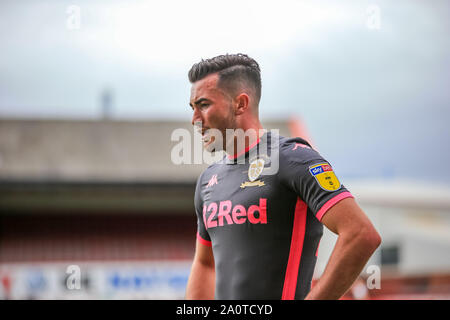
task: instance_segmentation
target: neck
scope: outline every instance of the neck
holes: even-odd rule
[[[227,152],[229,158],[235,158],[243,154],[253,147],[257,145],[261,137],[264,133],[264,129],[259,120],[257,119],[253,119],[242,123],[238,124],[237,129],[234,136],[233,143],[234,144],[232,148],[227,149]],[[233,150],[230,153],[228,150]]]

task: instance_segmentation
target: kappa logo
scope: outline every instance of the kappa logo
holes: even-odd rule
[[[218,174],[214,174],[209,181],[207,186],[205,187],[208,188],[214,186],[212,185],[216,185],[218,184],[217,175]]]
[[[293,151],[300,147],[301,148],[312,149],[308,146],[300,143],[295,143],[295,144],[292,150]]]

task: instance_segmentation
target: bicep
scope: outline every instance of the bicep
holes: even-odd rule
[[[372,224],[364,212],[359,206],[356,202],[354,198],[345,198],[337,203],[329,209],[327,211],[322,218],[321,221],[328,229],[337,234],[342,234],[346,232],[359,232],[368,228],[373,228]]]
[[[214,258],[212,248],[213,247],[203,244],[197,237],[194,261],[200,263],[205,266],[214,267]]]

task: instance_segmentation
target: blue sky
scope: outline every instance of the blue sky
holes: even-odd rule
[[[263,91],[260,112],[262,119],[285,118],[291,115],[301,115],[323,155],[346,177],[361,177],[404,178],[437,181],[450,184],[450,130],[447,123],[450,118],[450,36],[450,3],[446,1],[318,1],[240,1],[215,2],[202,0],[188,1],[88,1],[2,1],[0,5],[0,117],[97,118],[100,113],[100,94],[107,86],[114,91],[114,118],[139,119],[190,119],[188,69],[200,59],[224,53],[244,52],[255,58],[262,67]],[[74,13],[72,5],[80,12],[79,27],[74,26]]]

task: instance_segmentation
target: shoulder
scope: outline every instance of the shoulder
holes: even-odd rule
[[[300,164],[307,164],[312,161],[319,160],[324,160],[322,156],[315,150],[312,147],[309,142],[299,137],[290,138],[282,137],[280,135],[280,161],[294,162]]]

